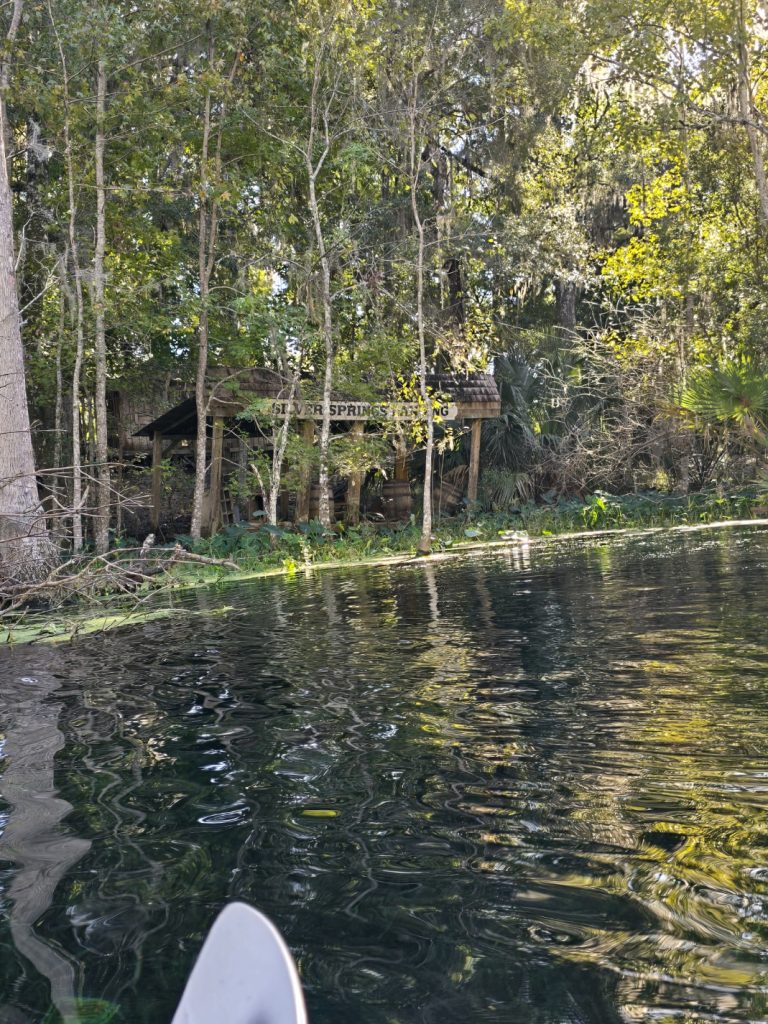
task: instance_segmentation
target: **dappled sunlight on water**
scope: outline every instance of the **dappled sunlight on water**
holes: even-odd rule
[[[251,901],[275,918],[297,956],[314,1024],[355,1020],[386,1024],[472,1022],[757,1021],[768,1017],[768,533],[744,529],[504,552],[468,560],[332,572],[205,591],[187,599],[200,612],[231,604],[228,616],[176,616],[55,649],[19,649],[3,656],[0,858],[0,1022],[51,1021],[77,999],[106,1000],[129,1022],[168,1022],[204,933],[221,904],[234,897]],[[41,756],[21,762],[12,752],[37,746]]]

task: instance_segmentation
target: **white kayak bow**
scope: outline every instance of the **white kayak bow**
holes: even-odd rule
[[[300,981],[292,956],[279,932],[266,916],[244,903],[231,903],[219,914],[206,939],[188,980],[172,1024],[308,1024]]]

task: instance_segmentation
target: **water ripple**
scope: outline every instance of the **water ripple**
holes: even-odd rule
[[[231,897],[251,900],[276,918],[297,956],[314,1024],[356,1019],[378,1024],[686,1022],[768,1021],[768,649],[763,635],[768,607],[768,536],[760,529],[603,543],[524,555],[508,552],[472,561],[320,574],[310,579],[273,580],[227,589],[232,615],[183,617],[86,640],[52,653],[37,649],[3,654],[0,777],[0,1020],[40,1021],[53,1002],[62,1012],[75,997],[119,1004],[124,1022],[154,1024],[170,1019],[184,979],[213,915]],[[11,754],[21,741],[32,755],[21,776]],[[201,591],[189,600],[214,610],[220,595]]]

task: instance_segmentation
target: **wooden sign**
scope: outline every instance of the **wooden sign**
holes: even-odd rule
[[[348,401],[332,401],[330,407],[330,419],[336,421],[415,421],[422,418],[419,402],[387,402],[373,403],[350,400]],[[266,399],[259,406],[272,417],[282,419],[287,415],[302,420],[323,420],[323,402],[309,402]],[[435,416],[441,419],[456,419],[458,415],[458,406],[453,403],[440,403],[435,409]]]

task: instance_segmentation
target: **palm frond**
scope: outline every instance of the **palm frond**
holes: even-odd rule
[[[757,428],[764,430],[768,411],[768,374],[750,362],[730,361],[719,366],[698,368],[692,373],[687,385],[678,396],[678,404],[680,409],[709,424],[716,425],[732,424],[752,432]]]
[[[489,511],[508,511],[532,500],[535,492],[535,486],[534,481],[530,473],[494,468],[488,468],[483,472],[480,482],[479,494],[481,505]]]

